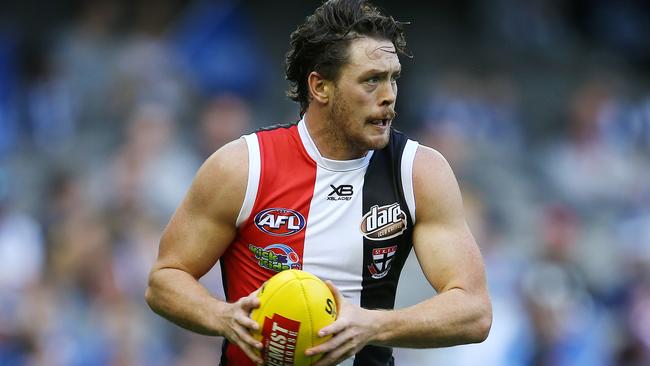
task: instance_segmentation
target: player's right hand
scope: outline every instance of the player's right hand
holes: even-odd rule
[[[248,357],[259,365],[263,365],[263,361],[259,355],[259,351],[263,348],[262,343],[255,339],[250,332],[258,330],[259,325],[249,317],[252,310],[260,306],[260,301],[256,291],[247,296],[240,298],[237,302],[226,304],[225,310],[222,314],[223,326],[223,336],[227,338],[230,342],[237,345]]]
[[[377,332],[377,324],[376,311],[364,309],[347,301],[333,283],[329,279],[326,283],[332,292],[336,300],[338,316],[334,322],[319,330],[318,335],[322,337],[331,335],[332,337],[327,341],[305,351],[308,356],[322,354],[322,356],[313,366],[329,366],[336,365],[353,356],[365,346]]]

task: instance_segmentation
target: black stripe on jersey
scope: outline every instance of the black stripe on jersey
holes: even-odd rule
[[[229,343],[228,339],[224,337],[224,339],[221,350],[222,352],[219,366],[227,366],[228,362],[226,361],[228,361],[226,357],[226,351],[229,344]],[[222,284],[224,289],[224,293],[226,297],[226,302],[227,300],[227,295],[228,293],[226,277],[227,271],[225,270],[223,261],[219,261],[220,267],[221,267],[222,279]]]
[[[408,139],[404,134],[391,129],[390,142],[386,148],[375,151],[365,174],[363,189],[363,216],[371,212],[374,205],[379,208],[397,203],[405,216],[406,224],[406,230],[396,237],[386,239],[372,240],[364,235],[363,254],[363,275],[360,302],[361,307],[369,309],[393,309],[399,276],[412,247],[412,240],[413,224],[408,206],[404,196],[401,175],[401,164],[403,151]],[[392,348],[377,346],[367,346],[355,355],[354,366],[387,366],[394,365],[392,354]],[[377,224],[379,219],[373,219]]]
[[[222,352],[220,360],[219,366],[227,366],[228,364],[226,356],[226,351],[229,344],[229,340],[224,337],[224,339],[221,350]]]
[[[290,128],[298,124],[301,121],[297,121],[295,122],[283,124],[278,124],[262,127],[255,130],[255,133],[259,132],[270,131],[283,128],[286,129]]]

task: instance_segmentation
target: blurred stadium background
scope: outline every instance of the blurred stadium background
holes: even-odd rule
[[[147,273],[155,257],[160,233],[203,159],[222,144],[260,126],[298,120],[298,107],[286,99],[283,63],[290,32],[320,3],[312,1],[204,1],[198,0],[72,1],[6,0],[0,3],[0,365],[216,365],[220,340],[192,335],[153,315],[143,300]],[[470,223],[485,256],[494,311],[494,327],[486,343],[441,350],[397,351],[404,365],[650,365],[650,2],[639,0],[575,0],[377,1],[399,20],[411,21],[407,35],[414,60],[404,59],[396,126],[446,154],[461,182]],[[398,305],[405,306],[432,294],[413,260],[401,283]],[[219,275],[208,274],[205,285],[219,293]]]

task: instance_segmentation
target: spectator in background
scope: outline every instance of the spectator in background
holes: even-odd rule
[[[222,1],[198,0],[191,3],[181,15],[171,31],[171,39],[180,58],[191,76],[193,83],[203,95],[215,95],[225,93],[232,93],[252,99],[262,95],[268,80],[268,68],[267,59],[260,49],[255,28],[256,23],[249,19],[249,13],[241,1]]]
[[[108,309],[117,304],[117,300],[120,296],[115,287],[114,274],[110,268],[111,255],[110,240],[108,228],[95,208],[85,203],[82,203],[50,228],[48,241],[50,246],[49,271],[46,283],[48,287],[53,290],[47,301],[55,312],[48,313],[42,325],[41,346],[44,357],[54,364],[82,364],[87,362],[108,363],[117,353],[115,346],[110,340],[109,313]]]
[[[629,87],[623,78],[609,72],[592,72],[578,84],[568,103],[568,118],[566,135],[554,141],[546,141],[543,152],[538,158],[542,174],[548,183],[539,185],[547,199],[557,198],[574,211],[575,217],[582,223],[580,238],[575,239],[573,262],[566,264],[566,268],[577,267],[585,269],[583,279],[593,292],[598,317],[590,324],[594,328],[611,318],[614,325],[610,327],[610,343],[618,346],[606,348],[608,353],[601,358],[624,365],[644,364],[649,360],[638,325],[644,321],[644,312],[632,309],[643,309],[643,291],[638,290],[646,285],[644,272],[637,269],[647,267],[648,236],[642,228],[648,224],[648,198],[650,194],[650,176],[647,168],[648,156],[643,151],[643,108],[630,98]],[[558,220],[554,225],[562,227],[572,220]],[[589,311],[577,311],[582,317],[589,315]],[[558,345],[570,346],[557,339]],[[549,350],[559,351],[551,345]],[[555,253],[563,252],[555,247]],[[603,312],[602,304],[608,306]],[[548,353],[547,357],[557,357]]]
[[[634,192],[639,183],[638,179],[645,175],[642,163],[637,157],[628,153],[632,140],[617,138],[625,127],[625,105],[621,80],[604,75],[594,74],[579,85],[569,102],[566,135],[558,140],[547,144],[540,158],[541,168],[551,187],[557,193],[559,198],[574,205],[580,210],[585,212],[601,205],[618,205],[630,198],[627,194]]]
[[[24,132],[21,130],[17,114],[17,107],[16,103],[18,84],[16,60],[14,56],[16,52],[16,40],[7,29],[0,24],[0,158],[10,154],[15,150]]]
[[[507,51],[515,50],[524,53],[532,53],[549,57],[561,57],[567,54],[573,40],[572,34],[568,20],[568,12],[569,6],[566,2],[550,0],[531,0],[527,1],[507,0],[491,0],[489,1],[479,1],[475,9],[479,10],[482,23],[481,36],[491,36],[494,44]]]
[[[517,93],[514,82],[506,75],[495,74],[485,78],[478,78],[462,72],[449,72],[434,81],[429,101],[425,106],[422,139],[440,150],[455,166],[462,166],[469,157],[486,153],[493,155],[497,154],[502,158],[508,158],[521,148],[523,140],[518,119]]]
[[[625,320],[629,330],[624,339],[623,347],[621,347],[618,360],[621,365],[637,366],[646,365],[650,362],[650,273],[648,273],[648,261],[643,263],[644,269],[636,267],[636,271],[638,276],[630,288],[630,296],[628,305],[623,313],[628,315]]]
[[[140,105],[152,102],[163,105],[175,115],[180,117],[185,115],[191,106],[191,98],[195,95],[194,90],[191,86],[187,69],[183,65],[179,54],[174,48],[170,41],[168,31],[175,13],[177,3],[173,0],[154,1],[148,0],[140,0],[134,3],[135,11],[135,16],[133,20],[133,29],[122,42],[116,56],[116,71],[112,78],[114,83],[111,92],[119,116],[123,118],[128,116],[131,111],[138,109]]]
[[[623,213],[616,224],[616,233],[613,242],[617,243],[621,254],[620,282],[609,288],[608,299],[614,311],[617,326],[615,330],[617,338],[617,361],[619,365],[642,366],[650,363],[650,219],[650,196],[640,197],[638,202]]]
[[[113,158],[113,169],[110,179],[114,181],[111,199],[115,204],[129,208],[138,214],[145,214],[163,222],[169,218],[188,188],[200,164],[195,155],[182,142],[178,135],[176,115],[168,106],[157,103],[137,105],[129,119],[124,143],[116,152]],[[153,175],[158,178],[152,180]]]
[[[115,53],[119,45],[119,36],[116,26],[122,15],[121,2],[111,1],[92,0],[80,2],[80,8],[72,23],[58,34],[52,53],[53,61],[57,71],[70,87],[76,101],[81,129],[94,134],[92,139],[88,138],[88,132],[83,136],[90,142],[86,149],[93,149],[92,144],[102,138],[106,138],[102,134],[114,135],[114,129],[111,117],[115,117],[112,109],[114,105],[110,98],[110,89],[112,78],[115,72]]]
[[[79,124],[78,101],[68,81],[64,79],[56,68],[51,56],[48,40],[39,37],[27,38],[23,43],[20,56],[22,82],[21,95],[21,118],[25,123],[33,144],[38,150],[46,155],[63,156],[68,153],[73,146],[72,140],[77,136]]]
[[[540,224],[542,252],[529,263],[521,278],[523,295],[534,333],[535,341],[529,364],[544,366],[587,366],[610,365],[613,358],[612,349],[607,347],[610,341],[607,330],[607,321],[601,305],[597,303],[576,260],[576,245],[584,228],[578,216],[568,206],[549,206],[543,213]]]
[[[5,167],[0,166],[0,364],[20,364],[28,362],[30,353],[36,345],[35,331],[31,315],[27,310],[31,295],[39,285],[43,277],[46,253],[40,225],[34,218],[27,214],[15,210],[11,201],[11,181],[11,176]]]
[[[620,96],[614,99],[602,107],[598,117],[597,127],[605,143],[613,148],[627,158],[640,163],[643,159],[647,162],[650,158],[650,94],[646,91],[646,95],[641,95],[635,98],[630,96]],[[607,78],[598,80],[603,83],[607,83]],[[646,182],[650,176],[644,175]]]
[[[224,94],[209,99],[204,107],[200,117],[200,124],[198,129],[199,151],[203,160],[211,155],[219,148],[228,142],[236,139],[246,133],[249,133],[252,127],[252,111],[250,106],[246,100],[233,94]]]
[[[578,2],[584,12],[583,17],[588,20],[584,23],[586,27],[585,31],[597,39],[600,46],[607,49],[614,54],[621,55],[629,62],[647,65],[650,60],[650,44],[646,41],[650,36],[650,27],[647,16],[650,12],[650,4],[646,1],[619,1],[597,0],[583,3]]]
[[[31,302],[25,310],[38,317],[39,321],[35,334],[37,348],[25,353],[36,359],[47,360],[47,364],[60,365],[90,364],[95,365],[124,364],[128,365],[151,364],[163,365],[171,359],[167,350],[171,347],[165,331],[144,309],[142,297],[133,294],[144,290],[147,275],[139,273],[153,256],[157,239],[150,232],[160,229],[144,214],[125,210],[111,210],[95,197],[97,191],[86,181],[90,178],[85,174],[61,170],[52,181],[43,221],[47,223],[47,239],[49,251],[46,274],[42,281],[43,289],[35,294],[38,301]]]

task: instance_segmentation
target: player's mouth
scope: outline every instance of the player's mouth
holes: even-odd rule
[[[386,110],[381,113],[373,115],[368,118],[367,122],[372,125],[382,129],[386,129],[390,127],[392,120],[396,117],[396,112],[392,110]]]
[[[380,127],[385,128],[389,126],[391,122],[391,119],[373,119],[375,120],[370,120],[369,123],[378,127]]]

